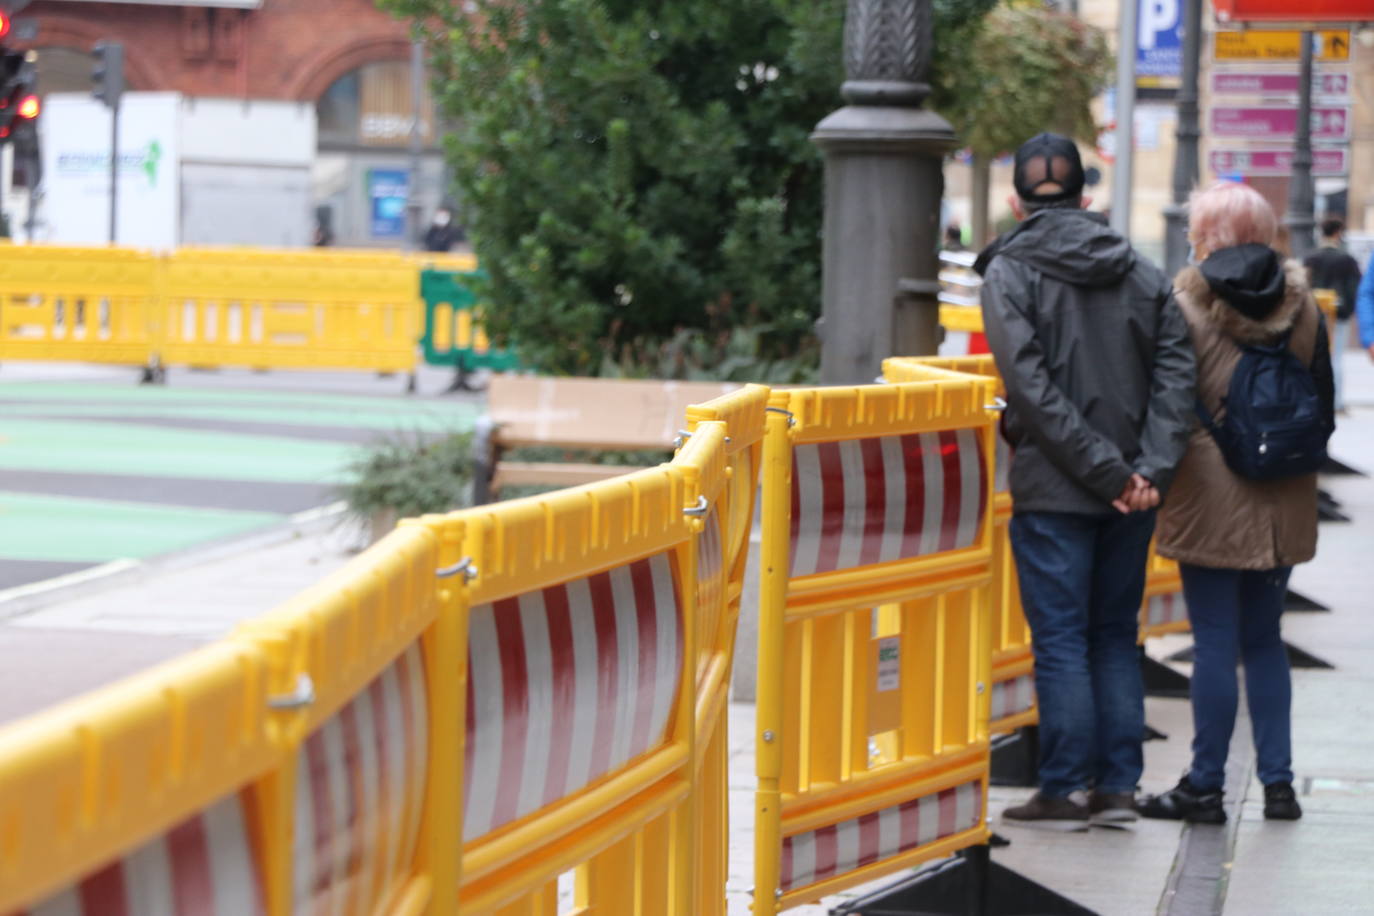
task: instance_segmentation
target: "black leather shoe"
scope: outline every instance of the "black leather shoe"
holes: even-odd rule
[[[1290,782],[1280,782],[1264,786],[1265,803],[1264,808],[1264,815],[1265,819],[1284,820],[1296,820],[1302,817],[1302,811]]]
[[[1161,794],[1147,797],[1137,803],[1137,809],[1143,817],[1158,819],[1182,820],[1194,823],[1221,824],[1226,822],[1222,790],[1200,790],[1194,787],[1185,774],[1175,787]]]

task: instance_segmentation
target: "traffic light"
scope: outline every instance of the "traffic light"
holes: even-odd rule
[[[5,37],[9,33],[11,26],[11,22],[8,14],[4,11],[0,10],[0,38]]]
[[[124,46],[118,42],[104,41],[95,45],[92,52],[95,59],[95,65],[92,72],[93,96],[111,108],[117,108],[124,89]]]
[[[35,77],[33,64],[36,59],[36,51],[23,52],[0,48],[0,142],[7,140],[20,123],[34,121],[38,116],[41,106],[38,98],[33,92]]]

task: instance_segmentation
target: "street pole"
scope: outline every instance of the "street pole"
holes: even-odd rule
[[[407,249],[417,250],[421,231],[420,222],[421,206],[419,194],[421,159],[421,98],[423,90],[423,44],[419,41],[413,41],[411,45],[410,71],[411,81],[412,111],[409,139],[409,173],[407,211]]]
[[[1299,100],[1293,162],[1288,194],[1288,210],[1284,221],[1289,230],[1290,255],[1300,260],[1314,248],[1314,189],[1312,175],[1311,122],[1313,79],[1314,33],[1304,31],[1301,49]]]
[[[1135,75],[1137,46],[1138,0],[1125,0],[1120,5],[1119,37],[1117,51],[1116,121],[1115,137],[1116,144],[1111,207],[1111,225],[1120,234],[1129,237],[1130,233],[1133,177]]]
[[[117,96],[111,108],[110,204],[109,211],[109,242],[111,246],[117,244],[117,229],[118,171],[119,147],[118,140],[120,104]]]
[[[956,143],[950,123],[922,106],[930,91],[927,75],[933,49],[932,0],[849,0],[844,38],[846,77],[840,93],[847,104],[818,123],[811,139],[825,156],[821,340],[821,379],[824,384],[864,384],[873,381],[887,356],[933,354],[938,344],[938,232],[943,183],[943,157]]]
[[[1184,0],[1183,18],[1182,79],[1177,98],[1177,122],[1172,194],[1172,204],[1164,209],[1166,225],[1165,248],[1165,268],[1168,276],[1173,277],[1184,267],[1188,259],[1189,245],[1187,234],[1187,200],[1200,177],[1199,146],[1200,135],[1199,114],[1199,87],[1201,44],[1202,0]]]

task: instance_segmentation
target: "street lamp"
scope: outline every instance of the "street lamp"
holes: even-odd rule
[[[821,340],[821,379],[824,384],[871,383],[887,355],[935,353],[938,330],[938,235],[943,183],[943,156],[954,146],[955,136],[949,122],[921,106],[931,90],[927,79],[933,44],[931,0],[849,0],[843,48],[847,78],[840,90],[847,105],[822,120],[811,137],[825,155]]]
[[[1199,123],[1199,79],[1203,0],[1184,0],[1183,19],[1182,78],[1177,98],[1177,122],[1172,194],[1174,202],[1164,210],[1166,225],[1165,248],[1165,269],[1171,278],[1187,263],[1189,248],[1187,233],[1187,201],[1200,176],[1199,153],[1200,128]]]

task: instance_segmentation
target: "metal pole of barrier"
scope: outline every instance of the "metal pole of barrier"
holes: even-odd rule
[[[788,572],[788,532],[790,508],[791,445],[789,431],[790,413],[769,410],[763,457],[763,537],[758,637],[758,665],[756,743],[755,884],[754,914],[768,916],[777,912],[777,891],[780,882],[781,826],[781,793],[783,701],[784,626]]]

